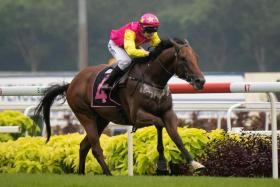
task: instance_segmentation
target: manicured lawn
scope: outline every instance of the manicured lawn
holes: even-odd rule
[[[280,186],[280,180],[275,180],[268,178],[233,178],[227,177],[223,178],[211,177],[187,177],[183,176],[179,177],[173,177],[168,176],[164,177],[150,176],[136,176],[132,177],[116,176],[112,177],[87,175],[86,176],[70,175],[62,175],[40,174],[0,174],[0,187],[67,187],[186,187],[238,187],[267,187]]]

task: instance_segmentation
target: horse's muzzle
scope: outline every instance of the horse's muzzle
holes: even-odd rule
[[[205,78],[204,77],[200,77],[192,76],[185,75],[185,80],[190,83],[193,87],[194,89],[198,90],[202,90],[204,86],[205,82]]]
[[[205,82],[205,79],[203,78],[195,78],[192,80],[192,84],[194,88],[194,89],[198,90],[202,90],[204,86]]]

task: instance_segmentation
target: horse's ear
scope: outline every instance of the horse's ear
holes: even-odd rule
[[[169,38],[169,40],[173,45],[175,47],[176,51],[180,49],[180,44],[179,44],[174,40],[171,38]]]
[[[184,39],[186,45],[190,46],[189,41],[186,39]]]

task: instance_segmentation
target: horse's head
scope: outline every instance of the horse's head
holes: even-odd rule
[[[203,89],[204,83],[205,83],[205,79],[203,74],[198,64],[198,56],[191,47],[188,41],[186,39],[184,43],[179,43],[172,39],[170,39],[170,41],[173,45],[175,50],[175,64],[176,62],[175,74],[180,78],[190,83],[195,89],[199,90]]]

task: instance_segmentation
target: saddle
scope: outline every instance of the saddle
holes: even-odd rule
[[[109,76],[114,67],[118,65],[116,64],[112,65],[105,68],[99,72],[93,84],[91,105],[93,108],[96,107],[120,107],[120,98],[118,98],[118,94],[116,94],[119,88],[121,88],[129,77],[129,73],[135,64],[140,63],[145,63],[149,61],[149,57],[145,57],[141,58],[134,58],[131,63],[129,67],[127,67],[124,71],[124,75],[114,81],[112,90],[110,90],[108,94],[103,90],[101,89],[103,85]]]
[[[110,74],[115,66],[116,65],[112,65],[105,68],[99,72],[93,84],[92,89],[92,96],[91,105],[93,108],[96,107],[119,107],[120,105],[120,99],[119,99],[117,94],[116,93],[119,87],[120,89],[121,85],[124,85],[126,78],[127,80],[128,73],[127,71],[128,67],[125,71],[124,75],[118,79],[113,83],[113,87],[112,90],[109,91],[108,94],[103,90],[102,91],[102,86],[108,78]]]

